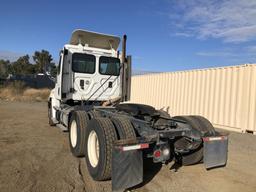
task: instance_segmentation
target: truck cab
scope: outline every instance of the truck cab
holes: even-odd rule
[[[120,37],[115,36],[77,29],[73,32],[69,44],[64,45],[63,49],[60,51],[60,55],[58,68],[57,81],[55,87],[52,91],[49,99],[52,109],[51,113],[55,122],[56,120],[56,108],[59,108],[61,104],[70,103],[74,104],[77,103],[86,102],[95,105],[100,105],[105,102],[114,100],[117,101],[125,101],[129,100],[130,94],[131,68],[131,56],[125,57],[125,46],[123,46],[122,54],[119,54],[118,48],[120,43]],[[125,43],[126,37],[125,35],[123,42]]]

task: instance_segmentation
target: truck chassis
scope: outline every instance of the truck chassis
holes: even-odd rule
[[[97,181],[112,179],[112,191],[122,191],[143,182],[143,163],[145,159],[150,159],[155,163],[168,163],[172,161],[182,165],[191,165],[203,162],[206,169],[209,169],[226,165],[227,157],[228,137],[217,132],[208,120],[200,116],[180,116],[172,117],[166,112],[147,105],[126,103],[130,99],[131,76],[131,56],[126,56],[126,34],[123,38],[121,57],[118,50],[120,38],[115,36],[76,29],[73,33],[69,44],[64,45],[60,53],[59,69],[56,84],[50,95],[48,102],[48,110],[49,124],[60,128],[69,133],[70,150],[75,157],[85,157],[88,171],[93,179]]]
[[[159,110],[147,105],[125,103],[114,106],[106,107],[91,105],[70,105],[64,104],[57,110],[58,126],[69,133],[70,149],[74,156],[79,157],[85,157],[90,174],[94,180],[100,181],[112,178],[112,185],[113,191],[118,191],[126,189],[136,185],[143,181],[143,160],[148,157],[155,163],[167,163],[174,161],[181,165],[190,165],[203,162],[207,170],[216,167],[225,166],[227,161],[227,149],[228,137],[217,132],[208,120],[200,116],[184,116],[170,117],[166,112]],[[48,120],[54,125],[50,115]],[[51,103],[49,102],[49,109],[51,109]],[[76,124],[74,132],[73,124]],[[95,146],[94,148],[89,146]]]

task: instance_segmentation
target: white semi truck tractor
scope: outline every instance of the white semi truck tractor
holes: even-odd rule
[[[72,34],[70,42],[64,46],[60,53],[58,72],[55,88],[51,92],[48,102],[48,110],[49,122],[50,126],[56,126],[69,133],[69,141],[72,154],[77,157],[84,157],[91,177],[96,181],[100,181],[112,179],[112,191],[121,191],[143,182],[143,163],[146,158],[150,158],[155,163],[167,163],[173,161],[182,165],[190,165],[203,162],[207,169],[226,165],[227,157],[228,137],[217,132],[209,121],[205,117],[191,115],[171,117],[168,113],[148,105],[129,103],[131,82],[131,56],[126,56],[126,35],[123,36],[121,53],[118,49],[120,41],[120,37],[82,30],[75,30]]]

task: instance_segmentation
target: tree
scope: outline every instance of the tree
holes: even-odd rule
[[[35,62],[38,69],[38,72],[43,73],[44,73],[49,70],[48,69],[50,66],[51,62],[53,59],[52,60],[52,55],[47,51],[45,50],[40,51],[42,52],[38,51],[35,51],[34,56],[33,54],[33,59]]]
[[[56,63],[51,63],[49,69],[50,67],[50,74],[52,77],[56,77],[57,75],[57,68],[55,64]]]
[[[10,61],[8,60],[0,60],[0,80],[2,78],[6,78],[8,76],[9,72],[8,68],[9,70]]]
[[[36,74],[37,72],[37,66],[33,64],[28,64],[25,71],[24,70],[25,74]]]
[[[19,74],[17,75],[33,74],[36,72],[36,69],[34,65],[30,64],[29,59],[29,55],[24,55],[26,56],[23,56],[19,58],[18,59],[18,60],[12,63],[10,69],[10,73],[14,74],[15,75]]]

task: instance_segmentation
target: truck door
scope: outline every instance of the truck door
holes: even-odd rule
[[[62,62],[61,79],[61,99],[69,99],[70,95],[69,96],[70,92],[71,74],[71,53],[66,49],[63,50]]]
[[[67,96],[68,91],[68,87],[66,87],[70,85],[70,83],[68,82],[70,79],[71,78],[67,76],[69,73],[68,65],[66,64],[65,64],[67,60],[66,58],[68,54],[68,50],[64,49],[60,52],[60,56],[59,63],[57,69],[57,79],[55,87],[55,92],[54,90],[55,97],[56,99],[61,100],[65,99]]]

